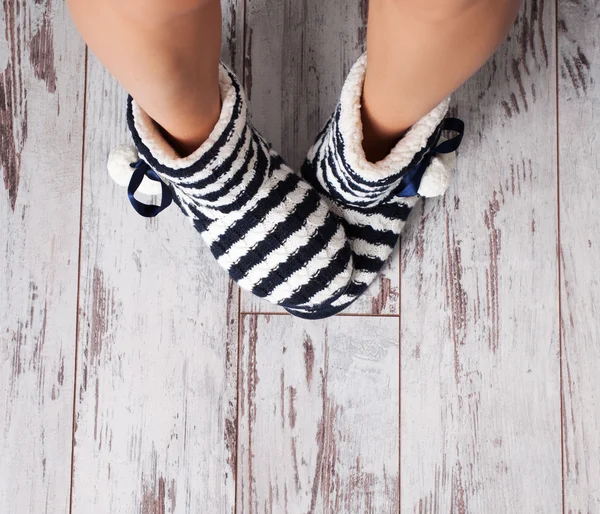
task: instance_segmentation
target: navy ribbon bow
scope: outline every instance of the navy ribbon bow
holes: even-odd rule
[[[140,159],[135,163],[129,164],[135,170],[130,180],[128,188],[128,197],[134,209],[141,215],[145,217],[154,217],[167,208],[172,203],[172,192],[165,182],[161,180],[153,169],[144,161]],[[144,176],[148,177],[151,180],[161,183],[162,188],[161,201],[161,205],[151,205],[143,203],[134,198],[134,195],[142,183]]]
[[[423,175],[429,166],[433,157],[437,154],[446,154],[456,151],[461,144],[464,133],[464,122],[456,118],[447,118],[442,121],[440,129],[432,146],[435,147],[433,151],[426,153],[423,159],[409,169],[409,170],[403,178],[400,184],[400,190],[397,197],[408,197],[417,195]],[[443,142],[436,147],[442,132],[444,129],[458,133],[454,137]]]

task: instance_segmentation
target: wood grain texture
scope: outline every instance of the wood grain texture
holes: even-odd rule
[[[403,236],[401,288],[401,469],[402,513],[561,512],[560,395],[557,258],[556,135],[554,41],[554,3],[529,0],[523,3],[517,24],[494,58],[455,95],[453,112],[466,121],[467,133],[458,158],[458,171],[445,197],[422,204],[416,221]]]
[[[90,55],[85,99],[85,49],[71,24],[63,2],[2,0],[0,10],[0,249],[0,512],[15,513],[303,513],[595,513],[600,511],[600,387],[597,382],[599,282],[597,185],[600,39],[598,1],[551,1],[527,0],[511,36],[485,68],[456,94],[452,113],[466,120],[467,130],[453,183],[446,196],[421,203],[412,214],[401,246],[384,275],[347,315],[316,323],[261,313],[275,310],[244,293],[239,310],[240,292],[214,261],[201,239],[175,206],[150,222],[133,213],[124,191],[110,180],[105,168],[108,151],[128,139],[124,117],[125,94]],[[367,2],[232,0],[224,4],[223,58],[245,79],[256,124],[292,164],[297,166],[335,104],[348,68],[363,49]],[[79,228],[83,137],[83,226]],[[79,233],[82,242],[79,304],[78,296]]]
[[[353,2],[334,0],[323,2],[312,0],[274,2],[270,0],[248,0],[246,19],[245,86],[249,96],[253,122],[294,169],[299,169],[309,148],[336,106],[342,85],[351,66],[363,51],[366,32],[367,1]],[[399,273],[397,249],[380,276],[371,287],[346,313],[371,314],[398,314],[398,293]],[[242,311],[247,312],[286,312],[245,292],[242,296]]]
[[[127,193],[111,181],[105,168],[108,153],[114,146],[128,140],[125,124],[125,93],[91,55],[88,72],[81,280],[80,323],[76,393],[76,424],[74,454],[73,513],[113,512],[153,514],[183,512],[235,512],[237,397],[238,292],[215,262],[198,234],[175,205],[153,220],[138,216],[129,204]],[[235,68],[239,59],[237,4],[225,4],[224,59]]]
[[[600,360],[600,258],[599,254],[600,222],[598,171],[600,167],[600,153],[597,146],[600,136],[600,37],[598,33],[598,22],[600,18],[600,3],[592,1],[559,3],[558,22],[559,118],[560,228],[562,375],[563,446],[565,513],[600,512],[600,386],[598,382],[598,368]]]
[[[399,375],[398,320],[392,317],[362,319],[351,317],[337,317],[329,321],[309,322],[288,316],[248,314],[243,316],[240,368],[240,403],[238,497],[238,513],[250,514],[267,513],[326,513],[345,514],[397,513],[399,508],[398,457],[398,429]]]
[[[67,513],[69,504],[76,314],[84,76],[84,47],[69,22],[63,3],[48,0],[33,2],[4,0],[0,6],[0,170],[4,186],[0,190],[0,410],[0,513]]]

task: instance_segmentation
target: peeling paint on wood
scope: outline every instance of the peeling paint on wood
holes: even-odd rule
[[[0,472],[0,512],[69,512],[70,454],[74,449],[72,512],[176,513],[181,512],[269,513],[530,512],[595,512],[600,510],[598,413],[598,271],[597,152],[598,6],[594,1],[557,3],[558,54],[554,55],[554,3],[526,0],[510,40],[458,94],[450,115],[465,118],[469,127],[452,188],[445,197],[420,202],[403,234],[402,253],[352,311],[355,315],[314,323],[278,315],[246,314],[239,324],[239,291],[217,266],[176,210],[149,222],[137,218],[103,171],[107,150],[126,140],[122,91],[91,57],[87,118],[105,121],[87,126],[80,305],[76,305],[81,163],[78,159],[82,140],[84,48],[61,2],[2,0],[0,24],[0,162],[4,184],[0,292],[0,410],[3,414]],[[326,4],[245,2],[225,4],[223,57],[246,81],[258,124],[291,161],[299,160],[334,105],[348,67],[364,46],[367,2]],[[556,189],[555,78],[558,82],[559,183]],[[77,386],[74,382],[76,312],[80,326]],[[244,310],[272,310],[243,295]],[[560,234],[554,221],[559,192]],[[183,280],[166,280],[175,267]],[[72,412],[73,390],[77,391],[75,420]],[[330,33],[343,34],[333,45]]]
[[[142,500],[140,508],[140,514],[165,514],[166,510],[165,497],[165,480],[162,476],[158,478],[158,484],[154,481],[150,482],[144,481],[142,487]],[[175,505],[173,503],[171,511],[172,513]]]
[[[213,512],[234,514],[237,461],[237,400],[239,289],[221,271],[196,231],[178,209],[169,209],[158,219],[149,221],[135,214],[122,190],[116,187],[104,170],[108,151],[128,139],[125,121],[125,93],[93,56],[89,56],[85,156],[79,321],[80,330],[77,375],[77,389],[72,512],[119,512],[135,514],[171,514],[179,512]],[[241,48],[234,36],[224,38],[223,60],[238,68],[231,47]],[[226,17],[233,11],[225,5],[225,27],[240,34],[237,20]],[[90,121],[102,118],[102,125]]]
[[[556,414],[560,407],[556,237],[556,77],[554,50],[545,43],[554,40],[554,3],[527,0],[509,39],[474,78],[454,95],[456,115],[464,120],[468,129],[458,157],[457,170],[450,189],[442,199],[429,199],[417,213],[420,218],[403,237],[401,291],[401,512],[560,512],[562,500],[561,460],[559,451],[561,427]],[[538,214],[532,231],[532,212]],[[452,198],[460,196],[460,208]]]
[[[304,349],[304,361],[306,373],[306,378],[307,386],[310,387],[312,380],[314,364],[315,357],[314,352],[314,348],[312,340],[308,334],[304,332],[304,341],[303,345]]]
[[[528,113],[532,104],[537,103],[537,93],[535,86],[540,73],[545,73],[553,64],[550,58],[547,33],[552,25],[548,21],[548,11],[554,8],[554,4],[543,0],[529,0],[521,9],[515,26],[512,31],[508,41],[503,44],[487,67],[478,74],[481,78],[481,90],[479,100],[486,95],[496,77],[498,61],[506,64],[503,75],[507,86],[499,95],[499,101],[505,116],[509,119]]]
[[[47,0],[43,16],[36,33],[33,36],[29,44],[29,59],[34,71],[36,78],[43,80],[49,93],[55,93],[56,89],[56,71],[54,61],[53,27],[50,21],[50,15],[52,7],[52,0]]]
[[[562,54],[561,75],[564,80],[569,77],[572,87],[575,89],[577,96],[584,96],[587,94],[589,81],[591,80],[590,73],[590,64],[586,56],[578,45],[576,50],[572,56]]]
[[[600,238],[600,211],[597,200],[600,190],[598,183],[598,141],[600,137],[598,118],[600,67],[600,39],[598,31],[600,3],[589,0],[578,2],[559,2],[558,63],[560,72],[558,86],[559,131],[560,253],[560,275],[561,283],[560,306],[561,354],[561,402],[564,487],[563,513],[600,512],[600,461],[597,456],[600,445],[600,390],[598,379],[598,364],[600,360],[600,330],[598,322],[600,315],[600,258],[594,242]],[[539,217],[536,223],[536,234],[540,222]]]
[[[240,419],[240,466],[238,472],[238,513],[272,512],[277,513],[397,513],[399,509],[398,468],[398,361],[397,320],[391,317],[340,317],[324,322],[307,322],[285,316],[243,315],[242,367],[248,371],[240,385],[240,392],[251,406]],[[297,365],[308,362],[309,366]]]
[[[9,197],[11,209],[15,210],[20,178],[22,152],[28,135],[28,115],[26,86],[24,82],[22,62],[24,41],[22,36],[29,35],[25,28],[26,18],[21,13],[20,2],[15,2],[8,0],[3,0],[3,5],[5,29],[5,40],[9,47],[9,57],[8,64],[0,76],[0,126],[2,126],[0,152],[0,163],[3,169],[4,185]]]
[[[233,281],[229,279],[228,288],[226,318],[227,322],[226,345],[226,358],[225,365],[226,371],[225,382],[226,386],[225,395],[227,402],[225,417],[225,425],[224,440],[228,454],[226,475],[231,473],[231,477],[226,476],[227,480],[236,483],[237,465],[237,438],[238,408],[237,388],[238,372],[239,320],[239,290]]]
[[[100,363],[101,356],[103,348],[103,343],[106,339],[109,322],[118,322],[118,309],[115,307],[113,298],[114,292],[106,288],[104,281],[103,271],[97,267],[94,267],[92,281],[91,333],[91,337],[87,359],[90,364],[94,366]]]
[[[50,0],[34,8],[21,1],[3,0],[4,39],[8,47],[8,63],[0,75],[0,126],[2,130],[0,137],[0,165],[3,170],[4,186],[9,196],[12,209],[15,210],[20,181],[21,156],[28,138],[28,78],[23,74],[25,56],[28,55],[35,77],[44,81],[48,92],[55,93],[57,77],[54,62],[55,55],[53,43],[53,24],[50,19],[52,12],[52,4]]]
[[[0,189],[0,362],[0,427],[0,513],[69,512],[73,409],[74,368],[76,337],[77,260],[78,256],[84,71],[84,47],[72,26],[66,23],[65,3],[29,2],[21,0],[3,0],[0,4],[0,169],[4,187]],[[58,29],[62,35],[57,45],[53,35]],[[50,87],[40,80],[40,73],[45,77]],[[59,86],[68,83],[69,90]]]
[[[499,210],[499,203],[496,190],[494,191],[492,199],[488,204],[488,208],[484,214],[484,223],[489,232],[489,266],[485,273],[486,279],[486,296],[487,300],[486,307],[490,321],[490,325],[488,337],[488,344],[490,349],[494,352],[498,349],[500,337],[499,330],[499,320],[500,316],[499,309],[499,257],[501,249],[501,237],[502,233],[500,229],[496,227],[496,216]]]

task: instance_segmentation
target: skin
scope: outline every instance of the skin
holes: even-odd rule
[[[68,0],[69,9],[77,27],[91,50],[109,71],[134,98],[149,116],[164,129],[165,134],[182,156],[191,153],[206,140],[219,117],[220,103],[218,80],[218,67],[221,44],[221,8],[219,0]]]
[[[219,0],[68,0],[68,5],[75,23],[90,49],[159,126],[176,150],[183,156],[191,153],[206,140],[219,117],[220,105],[218,82],[218,66],[221,43],[221,9]],[[368,63],[363,94],[362,116],[364,137],[363,146],[368,159],[375,162],[385,157],[410,126],[461,85],[485,63],[506,36],[517,15],[521,0],[370,0],[367,35]]]
[[[362,112],[364,135],[363,145],[367,158],[373,162],[385,157],[407,129],[453,92],[482,66],[505,38],[517,15],[522,0],[371,0],[367,33],[367,56],[368,62],[363,93]]]

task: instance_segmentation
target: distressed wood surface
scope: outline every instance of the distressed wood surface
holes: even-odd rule
[[[125,123],[125,93],[90,54],[88,72],[82,242],[80,325],[76,390],[76,419],[72,513],[112,512],[154,514],[180,512],[234,513],[235,505],[238,311],[239,293],[211,257],[197,232],[177,208],[169,209],[159,217],[149,220],[134,213],[125,191],[114,184],[105,169],[107,155],[114,146],[128,140]],[[238,49],[239,22],[225,4],[224,59],[236,68],[241,54]]]
[[[253,122],[294,169],[299,169],[309,148],[336,106],[342,85],[351,66],[363,51],[366,31],[367,1],[349,2],[345,0],[332,0],[325,2],[254,0],[247,0],[244,71],[245,69],[245,86],[250,99],[250,105]],[[372,285],[367,293],[360,298],[344,313],[363,314],[398,314],[399,253],[397,248],[381,275]],[[244,292],[242,296],[242,308],[243,312],[284,313],[284,310]]]
[[[598,206],[600,157],[598,146],[600,138],[600,38],[599,34],[600,2],[588,1],[579,2],[561,2],[558,14],[559,126],[560,217],[561,322],[562,348],[562,404],[565,513],[585,513],[600,512],[600,386],[598,382],[598,372],[600,360],[600,329],[597,321],[600,316],[600,210]]]
[[[395,513],[399,511],[398,427],[399,417],[398,319],[391,317],[337,317],[329,321],[309,322],[282,315],[247,314],[243,316],[240,360],[239,421],[238,513],[354,513],[358,514]]]
[[[453,513],[561,512],[560,391],[557,258],[556,84],[554,46],[554,3],[527,0],[522,7],[517,24],[496,56],[454,96],[454,112],[466,121],[467,133],[458,158],[458,171],[445,198],[423,202],[414,224],[402,235],[401,316],[401,512]]]
[[[423,201],[412,214],[398,250],[379,282],[346,315],[319,322],[297,320],[237,289],[215,263],[200,238],[175,207],[150,222],[133,213],[124,190],[111,182],[104,167],[109,149],[126,140],[123,92],[91,55],[87,55],[62,2],[3,0],[0,9],[0,170],[2,177],[0,251],[0,512],[21,513],[336,513],[594,513],[600,511],[600,390],[596,378],[600,360],[598,224],[598,66],[600,50],[598,2],[526,0],[511,36],[488,64],[455,95],[453,113],[467,121],[467,132],[452,185],[445,198]],[[319,129],[333,110],[348,69],[364,48],[367,2],[232,0],[224,3],[223,57],[245,81],[255,124],[294,167],[299,165]]]
[[[84,46],[68,21],[63,2],[47,0],[32,2],[4,0],[0,5],[0,172],[4,186],[0,190],[0,513],[68,513],[70,477],[76,313],[84,75]]]

